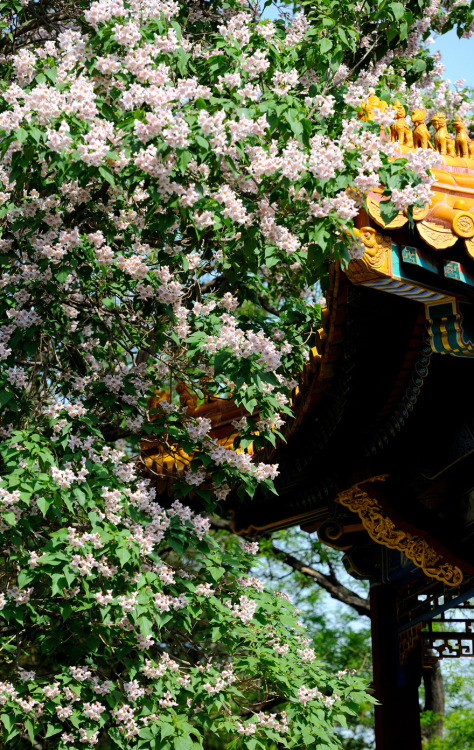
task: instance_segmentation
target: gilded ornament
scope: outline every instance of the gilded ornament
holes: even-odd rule
[[[395,229],[404,226],[408,220],[406,216],[401,212],[387,225],[382,218],[380,211],[380,206],[379,202],[369,195],[367,197],[367,206],[370,216],[381,226],[387,229]]]
[[[447,228],[432,222],[425,221],[417,222],[417,228],[420,235],[426,242],[429,245],[435,249],[440,250],[450,247],[456,243],[457,237],[451,228]]]
[[[455,151],[457,156],[464,158],[472,158],[474,155],[474,145],[469,136],[465,125],[462,119],[457,115],[453,120],[452,124],[456,132],[455,141]]]
[[[425,204],[425,206],[424,207],[416,206],[413,207],[413,217],[415,221],[421,221],[426,217],[428,213],[430,208],[430,204]]]
[[[463,238],[470,238],[474,236],[474,216],[467,212],[460,212],[453,218],[453,228],[457,235]]]
[[[347,274],[350,280],[354,283],[361,283],[381,275],[386,275],[390,276],[392,271],[391,254],[391,239],[379,233],[372,227],[363,227],[354,231],[357,238],[364,248],[364,253],[361,259],[355,259],[350,262]]]
[[[372,227],[364,227],[355,230],[356,235],[365,248],[364,257],[366,261],[372,268],[379,269],[385,265],[385,257],[388,250],[391,249],[391,239],[379,233]]]
[[[434,147],[440,154],[445,155],[455,156],[455,143],[453,138],[448,134],[447,124],[448,120],[446,114],[442,112],[436,114],[432,117],[431,121],[436,131],[434,138]]]
[[[433,148],[431,144],[431,136],[425,122],[427,113],[425,109],[416,109],[412,112],[411,119],[415,126],[413,133],[413,137],[414,147],[424,149]]]
[[[384,101],[374,94],[372,94],[362,105],[361,109],[359,113],[359,119],[366,121],[369,121],[373,119],[374,110],[386,111],[388,104]]]
[[[394,105],[396,121],[391,126],[391,140],[407,147],[413,147],[413,134],[405,118],[406,112],[404,107],[399,100],[395,100]]]
[[[450,586],[457,586],[463,581],[463,574],[460,568],[445,561],[445,559],[422,538],[396,527],[394,523],[387,515],[377,501],[371,497],[356,484],[351,488],[337,495],[336,502],[340,503],[359,515],[363,525],[371,538],[377,543],[390,548],[399,550],[429,577],[440,581]],[[370,479],[363,483],[383,481],[387,475],[382,475]]]
[[[465,246],[468,254],[474,261],[474,238],[467,238],[469,239],[465,239]]]

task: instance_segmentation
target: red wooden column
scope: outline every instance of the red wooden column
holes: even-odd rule
[[[399,662],[398,638],[396,631],[396,610],[394,590],[390,584],[376,584],[371,587],[370,595],[374,685],[375,696],[380,705],[375,707],[375,726],[376,750],[421,750],[420,710],[418,692],[421,676],[421,657],[416,651],[412,656],[412,662],[402,667]]]

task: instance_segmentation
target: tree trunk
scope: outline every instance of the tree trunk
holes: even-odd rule
[[[432,722],[422,728],[422,735],[424,743],[428,742],[436,738],[442,738],[443,734],[443,723],[445,712],[445,696],[443,679],[440,667],[439,662],[435,662],[432,668],[427,668],[423,669],[423,679],[425,691],[425,703],[424,710],[433,713],[435,717]]]

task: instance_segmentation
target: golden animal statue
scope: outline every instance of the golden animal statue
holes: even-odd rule
[[[456,116],[453,120],[452,124],[456,132],[455,141],[455,150],[457,156],[465,158],[474,158],[474,143],[470,138],[467,132],[466,126],[460,117]]]
[[[434,138],[434,144],[435,148],[440,154],[445,155],[455,156],[455,143],[453,138],[448,134],[447,123],[448,121],[445,113],[441,112],[436,114],[432,117],[431,121],[436,131]]]
[[[359,112],[359,118],[365,121],[369,121],[373,119],[374,110],[379,110],[383,112],[387,109],[388,105],[387,103],[374,94],[371,94],[365,102],[363,103]]]
[[[400,101],[396,100],[393,105],[396,112],[396,120],[391,126],[391,139],[393,142],[397,142],[408,147],[413,147],[413,134],[408,124],[405,119],[406,112],[404,107]]]
[[[416,109],[412,112],[411,119],[415,126],[413,133],[414,148],[432,149],[433,147],[430,141],[431,136],[425,122],[427,113],[425,109]]]

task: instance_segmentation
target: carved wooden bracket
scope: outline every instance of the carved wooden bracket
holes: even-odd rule
[[[371,497],[358,484],[340,493],[336,496],[336,501],[358,514],[366,531],[375,542],[389,548],[399,550],[429,577],[434,578],[450,586],[457,586],[463,581],[463,574],[460,568],[450,563],[422,538],[398,528],[381,507],[377,500]],[[362,483],[384,481],[388,475],[380,475],[367,480]]]

